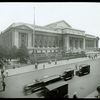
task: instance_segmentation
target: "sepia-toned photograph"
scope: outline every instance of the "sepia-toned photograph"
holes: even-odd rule
[[[54,2],[56,3],[50,2],[9,2],[2,2],[0,5],[0,98],[65,98],[66,100],[69,98],[93,98],[97,99],[100,98],[100,40],[100,3],[80,2]]]

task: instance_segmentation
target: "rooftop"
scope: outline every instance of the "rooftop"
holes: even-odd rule
[[[21,26],[25,26],[29,28],[30,29],[34,30],[35,28],[36,31],[40,31],[44,32],[53,33],[62,34],[62,29],[63,31],[63,32],[67,34],[67,33],[71,34],[80,35],[84,35],[89,38],[98,38],[96,36],[88,34],[84,34],[85,32],[85,31],[72,28],[66,21],[62,20],[60,21],[58,21],[44,26],[40,26],[26,23],[20,22],[11,24],[9,27],[2,32],[3,33],[10,29],[11,28],[13,28]]]

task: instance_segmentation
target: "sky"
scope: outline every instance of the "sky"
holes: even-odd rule
[[[32,24],[34,24],[34,6],[35,8],[35,24],[38,25],[43,26],[57,21],[64,20],[70,25],[74,28],[77,29],[84,30],[86,34],[89,34],[94,35],[100,37],[100,3],[91,2],[93,3],[87,2],[54,2],[56,3],[50,2],[44,2],[46,3],[40,2],[15,2],[17,3],[11,2],[1,2],[0,5],[0,31],[2,31],[6,29],[7,27],[13,23],[18,22],[22,22]],[[100,46],[100,41],[99,43],[99,48]]]

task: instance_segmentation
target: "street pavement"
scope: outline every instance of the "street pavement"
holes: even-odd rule
[[[38,71],[39,70],[44,69],[43,66],[44,64],[46,69],[47,68],[48,68],[60,66],[68,64],[76,63],[82,61],[88,60],[90,58],[85,57],[83,58],[79,58],[67,60],[57,61],[57,64],[54,63],[56,62],[52,62],[51,64],[46,63],[42,63],[38,65]],[[35,65],[28,65],[26,66],[13,69],[7,69],[8,73],[8,76],[20,74],[27,72],[36,71],[37,69],[35,69]],[[5,77],[6,75],[6,70],[5,72]],[[0,76],[1,78],[1,74]]]
[[[80,58],[68,60],[63,61],[59,61],[57,65],[54,64],[54,62],[50,64],[47,64],[45,69],[43,69],[43,64],[39,65],[39,69],[42,69],[40,70],[36,70],[33,64],[32,67],[26,66],[28,67],[23,67],[22,70],[20,68],[19,68],[21,72],[15,73],[17,74],[13,73],[12,75],[9,71],[9,76],[12,76],[10,77],[6,77],[5,79],[6,85],[6,89],[3,93],[1,90],[0,95],[0,97],[3,98],[39,98],[38,93],[34,93],[30,95],[27,96],[23,95],[23,86],[27,84],[32,83],[33,80],[36,79],[40,79],[44,77],[45,76],[49,76],[53,75],[60,74],[67,68],[70,67],[75,68],[76,63],[79,67],[80,64],[90,64],[91,68],[91,70],[90,74],[82,77],[74,76],[74,78],[70,80],[67,81],[69,85],[69,97],[72,98],[74,92],[76,92],[78,93],[78,97],[80,98],[84,98],[86,97],[94,91],[98,85],[99,83],[100,85],[100,72],[99,74],[100,69],[99,64],[100,66],[100,57],[97,58],[99,59],[94,59],[94,60],[87,58]],[[28,70],[28,71],[26,71],[26,74],[24,70],[23,72],[21,71],[25,69],[24,68]],[[17,70],[18,68],[14,69],[12,70]],[[23,74],[19,74],[20,73],[22,73]],[[27,69],[31,69],[29,70]],[[55,66],[57,67],[54,67]]]

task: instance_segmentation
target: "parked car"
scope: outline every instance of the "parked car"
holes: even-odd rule
[[[86,75],[90,73],[90,65],[84,64],[83,64],[79,66],[79,70],[77,72],[76,70],[76,75],[79,76],[81,76]]]
[[[73,78],[74,74],[74,69],[70,68],[66,70],[65,69],[62,75],[61,76],[64,80],[65,81],[66,81]]]

